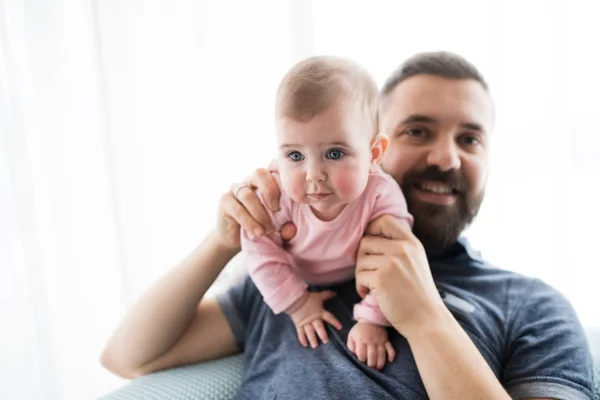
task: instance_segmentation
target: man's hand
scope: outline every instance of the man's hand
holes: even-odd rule
[[[350,351],[355,354],[360,361],[368,364],[369,367],[379,370],[383,369],[386,359],[391,363],[394,359],[396,354],[394,349],[388,338],[388,333],[386,328],[381,326],[370,323],[366,321],[358,321],[352,328],[349,333],[347,341],[347,345]]]
[[[394,217],[384,215],[371,223],[366,231],[368,235],[361,239],[357,256],[356,281],[357,291],[363,298],[369,293],[373,296],[383,313],[394,328],[406,337],[419,328],[437,320],[439,316],[449,314],[440,296],[434,283],[423,246],[407,226]]]
[[[231,249],[240,250],[240,227],[255,236],[272,233],[274,228],[270,219],[256,193],[258,190],[269,205],[270,210],[274,212],[279,210],[279,203],[280,193],[277,183],[270,173],[278,170],[276,163],[272,162],[268,169],[262,168],[258,169],[242,183],[232,185],[231,189],[221,197],[219,205],[219,214],[216,232],[216,237],[223,246]],[[283,240],[289,240],[295,236],[297,230],[293,224],[288,224],[283,227],[281,233]]]
[[[323,291],[321,292],[309,292],[293,306],[291,310],[286,313],[290,316],[296,327],[298,338],[302,346],[306,347],[310,341],[311,348],[318,347],[317,335],[323,343],[328,343],[328,336],[324,324],[325,321],[339,330],[342,329],[342,325],[334,315],[324,309],[323,304],[325,301],[334,297],[337,293],[330,291]]]

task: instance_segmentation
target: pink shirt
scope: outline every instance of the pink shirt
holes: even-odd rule
[[[281,191],[280,211],[273,213],[267,210],[275,226],[275,233],[252,240],[243,229],[241,238],[242,248],[245,252],[250,275],[269,306],[275,314],[282,313],[303,296],[307,289],[308,284],[333,284],[353,279],[359,241],[364,236],[368,223],[383,215],[392,215],[412,226],[413,218],[408,212],[405,199],[397,183],[378,166],[371,169],[366,189],[356,201],[349,203],[333,221],[322,221],[315,216],[309,205],[296,203],[283,192],[279,174],[273,173]],[[354,307],[354,319],[364,319],[380,325],[389,325],[373,299],[369,296]],[[284,246],[279,232],[284,224],[292,221],[297,228],[297,235]]]

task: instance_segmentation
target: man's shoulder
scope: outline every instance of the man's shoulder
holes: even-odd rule
[[[513,308],[517,308],[531,301],[536,301],[536,298],[543,297],[545,301],[560,302],[558,303],[568,302],[565,296],[556,288],[542,279],[499,267],[480,259],[480,268],[476,269],[476,273],[484,276],[483,281],[487,281],[491,285],[512,301],[507,301]]]
[[[568,336],[570,340],[579,341],[583,335],[583,330],[575,310],[567,297],[562,294],[557,288],[542,279],[517,272],[500,268],[482,261],[477,268],[473,268],[470,276],[462,286],[460,294],[466,299],[471,301],[480,309],[485,310],[484,315],[480,315],[478,323],[482,323],[488,327],[496,326],[502,331],[504,336],[503,340],[507,350],[525,335],[536,336],[536,340],[550,348],[562,345],[562,338],[555,340],[557,330],[563,331],[563,336]]]
[[[440,270],[449,270],[451,277],[456,278],[456,275],[464,277],[467,285],[472,285],[476,287],[481,285],[486,292],[502,292],[503,295],[508,295],[515,298],[520,298],[527,295],[533,290],[541,290],[553,292],[560,296],[552,287],[540,279],[498,266],[486,260],[481,253],[472,247],[469,241],[466,237],[461,237],[455,244],[453,248],[448,251],[449,255],[445,258],[433,259],[441,264]]]
[[[541,279],[510,270],[498,267],[484,260],[481,255],[465,245],[466,251],[461,249],[454,262],[441,262],[437,265],[433,265],[434,278],[439,289],[445,290],[481,309],[486,324],[491,323],[493,318],[502,330],[509,330],[511,326],[519,325],[521,320],[529,318],[537,319],[547,317],[574,314],[568,300],[560,291]]]

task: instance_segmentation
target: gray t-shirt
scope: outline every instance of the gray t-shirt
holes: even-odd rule
[[[584,332],[571,305],[559,292],[541,281],[489,266],[463,239],[443,252],[428,255],[434,280],[446,305],[466,332],[510,395],[516,399],[536,397],[576,400],[592,400],[592,361]],[[328,327],[330,342],[315,349],[303,348],[298,342],[294,325],[286,314],[274,315],[251,280],[248,278],[219,297],[219,303],[235,335],[238,345],[245,353],[245,373],[236,399],[428,399],[408,343],[400,334],[390,328],[390,339],[397,352],[396,360],[379,372],[360,362],[347,348],[346,339],[352,324],[352,308],[359,300],[353,281],[327,288],[336,291],[339,295],[325,303],[325,307],[336,316],[343,325],[341,332]]]

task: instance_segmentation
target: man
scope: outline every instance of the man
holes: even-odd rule
[[[457,55],[446,53],[424,53],[407,60],[388,80],[381,92],[380,129],[391,138],[382,166],[402,187],[415,224],[412,232],[392,223],[373,222],[358,251],[356,281],[329,288],[337,292],[337,297],[323,296],[324,305],[345,327],[340,331],[329,328],[329,342],[312,350],[298,345],[293,328],[285,316],[272,314],[249,278],[215,300],[202,297],[225,264],[239,251],[240,225],[259,234],[269,231],[269,221],[252,188],[260,190],[275,210],[279,194],[268,171],[262,170],[222,197],[218,228],[183,262],[146,293],[109,342],[102,357],[103,365],[121,376],[132,377],[173,366],[198,362],[245,350],[246,368],[238,398],[259,399],[344,398],[405,399],[592,399],[592,364],[584,333],[571,306],[557,291],[540,281],[490,267],[459,236],[476,215],[483,198],[488,172],[488,149],[493,120],[493,105],[484,80],[472,65]],[[371,293],[393,327],[389,337],[398,355],[381,372],[369,367],[374,355],[359,352],[357,359],[345,346],[354,304],[358,301],[360,296]],[[281,236],[292,238],[294,227],[288,225]]]

